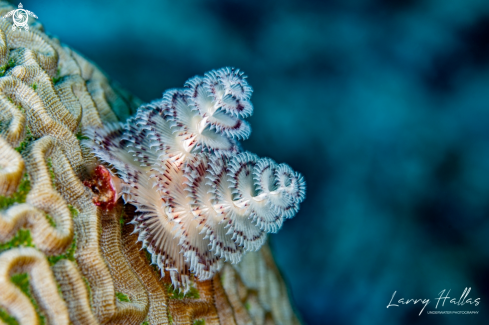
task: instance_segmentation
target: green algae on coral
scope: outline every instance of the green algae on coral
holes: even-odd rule
[[[131,302],[131,301],[127,295],[123,293],[119,292],[115,292],[117,293],[115,294],[117,299],[122,302]]]
[[[83,135],[81,131],[76,134],[76,138],[80,141],[84,140],[88,140],[89,138],[87,136]]]
[[[121,227],[121,232],[122,230],[122,225],[123,227],[125,223],[124,214],[123,212],[119,218],[119,223]]]
[[[148,260],[150,265],[153,269],[156,274],[160,274],[160,270],[158,268],[156,264],[152,263],[152,258],[150,253],[145,249],[144,250],[145,256],[147,260]]]
[[[73,262],[76,262],[75,256],[76,246],[76,235],[74,235],[72,243],[68,250],[63,254],[52,256],[48,256],[47,258],[50,264],[51,265],[52,265],[56,264],[59,260],[63,259],[67,259]]]
[[[53,84],[57,84],[61,79],[63,77],[53,77],[52,80]]]
[[[13,193],[10,197],[2,196],[0,196],[0,210],[6,209],[7,208],[15,203],[25,203],[26,197],[28,193],[30,190],[30,180],[28,174],[26,173],[23,177],[18,187],[17,191]]]
[[[87,289],[89,300],[90,301],[92,301],[92,290],[88,281],[85,276],[82,276],[82,278],[84,282]]]
[[[0,320],[2,321],[7,325],[19,325],[19,324],[16,319],[8,314],[4,309],[0,308]]]
[[[0,243],[0,253],[14,247],[24,246],[25,247],[35,247],[35,246],[32,242],[32,237],[31,239],[30,231],[26,229],[19,229],[19,230],[13,238],[9,241],[2,243]]]
[[[30,285],[29,282],[29,275],[26,273],[17,273],[19,274],[14,274],[11,278],[12,283],[18,287],[30,300],[32,304],[35,308],[37,314],[39,318],[39,324],[43,325],[46,324],[45,316],[40,312],[40,309],[38,304],[36,300],[33,298]]]
[[[0,66],[0,78],[2,75],[3,77],[5,73],[8,68],[8,64],[7,64]]]
[[[54,220],[49,214],[45,214],[45,216],[48,222],[51,226],[55,228],[56,226],[56,224]]]
[[[51,78],[53,79],[52,80],[53,84],[57,84],[62,78],[60,75],[60,70],[58,67],[56,74],[56,76]]]
[[[71,245],[69,249],[63,254],[58,255],[54,256],[49,256],[48,259],[50,265],[53,265],[62,259],[67,259],[71,261],[76,263],[75,255],[77,238],[76,234],[74,234],[73,240]],[[73,218],[77,216],[78,216],[78,210],[71,205],[67,205]],[[88,281],[87,283],[86,281],[87,285],[88,287]],[[90,289],[89,286],[88,289]]]
[[[16,61],[14,59],[10,59],[7,64],[7,69],[10,68],[12,68],[16,66]]]
[[[28,145],[35,140],[34,136],[32,134],[28,125],[26,125],[26,135],[24,139],[20,144],[19,146],[15,148],[16,151],[20,153],[24,152]]]
[[[71,214],[73,218],[78,216],[79,212],[76,208],[71,205],[68,205],[68,209],[69,209]]]
[[[165,283],[164,285],[168,294],[169,294],[169,299],[174,299],[179,300],[187,298],[196,299],[200,298],[200,295],[198,289],[192,286],[190,288],[188,292],[186,293],[179,289],[175,289],[171,283]],[[157,266],[153,263],[152,262],[151,254],[145,249],[144,248],[145,255],[150,264],[155,272],[159,275],[160,272]]]
[[[56,189],[56,187],[55,183],[56,177],[52,164],[52,160],[51,158],[47,158],[46,160],[46,164],[48,168],[49,173],[51,178],[52,186],[53,184],[54,189]]]
[[[175,289],[172,284],[165,284],[165,286],[169,295],[169,299],[174,299],[181,300],[187,298],[196,299],[200,298],[199,290],[192,286],[190,286],[189,291],[185,293],[181,290],[179,289]]]

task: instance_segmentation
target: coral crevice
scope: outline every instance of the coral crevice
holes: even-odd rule
[[[0,195],[5,196],[9,196],[15,191],[21,180],[24,170],[25,165],[24,161],[20,155],[13,149],[7,141],[0,137]]]
[[[58,291],[56,282],[46,257],[40,252],[32,248],[14,248],[0,255],[0,298],[0,306],[2,306],[22,324],[39,324],[39,319],[33,306],[27,296],[9,280],[11,276],[18,273],[28,273],[32,290],[32,294],[37,303],[50,324],[69,324],[69,316],[66,304],[61,298]]]

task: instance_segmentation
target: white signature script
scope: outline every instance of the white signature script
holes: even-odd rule
[[[462,306],[468,304],[478,306],[480,302],[480,298],[473,300],[471,298],[467,298],[471,290],[470,286],[469,288],[465,288],[465,289],[459,299],[449,297],[450,291],[449,289],[445,296],[443,296],[446,291],[445,289],[440,292],[438,298],[434,298],[437,300],[435,308],[436,310],[441,300],[443,300],[441,306],[444,306],[446,300],[449,299],[449,303],[454,304],[458,306]],[[408,299],[402,298],[397,300],[397,304],[393,302],[395,296],[398,291],[394,291],[390,301],[386,308],[393,307],[399,307],[399,304],[403,304],[406,305],[411,303],[415,304],[420,303],[424,305],[419,314],[420,316],[429,303],[430,303],[430,299]]]

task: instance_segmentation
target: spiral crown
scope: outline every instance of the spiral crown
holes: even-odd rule
[[[238,263],[245,251],[258,250],[265,241],[267,233],[277,232],[285,219],[293,217],[297,212],[305,196],[305,183],[303,177],[285,164],[278,164],[268,158],[260,158],[253,154],[242,150],[238,141],[249,137],[252,128],[243,119],[253,114],[253,106],[250,100],[252,90],[243,73],[233,68],[222,68],[188,80],[183,89],[174,89],[166,91],[161,99],[140,107],[136,115],[124,124],[111,124],[102,129],[91,129],[88,133],[91,139],[87,144],[98,158],[112,167],[123,182],[122,191],[125,202],[137,206],[137,214],[132,222],[144,246],[152,255],[152,262],[158,265],[163,275],[165,270],[169,272],[174,286],[188,288],[192,274],[203,280],[211,278],[221,268],[223,259]]]

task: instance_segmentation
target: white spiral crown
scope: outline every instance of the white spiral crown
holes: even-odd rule
[[[109,125],[102,129],[91,129],[88,133],[92,140],[88,145],[99,159],[113,167],[123,182],[122,190],[125,202],[137,206],[137,215],[132,222],[144,246],[152,255],[152,262],[158,265],[163,275],[165,270],[169,272],[174,286],[188,288],[191,273],[203,280],[211,278],[221,267],[223,259],[238,263],[245,251],[258,250],[266,240],[266,234],[280,229],[284,220],[294,216],[305,196],[305,183],[303,177],[285,164],[278,164],[268,158],[260,158],[251,153],[242,151],[237,140],[248,138],[252,129],[243,119],[251,115],[253,110],[250,100],[252,90],[241,71],[231,68],[224,68],[206,73],[203,77],[197,76],[187,81],[183,89],[173,89],[165,92],[162,99],[140,107],[136,115],[124,124]]]

